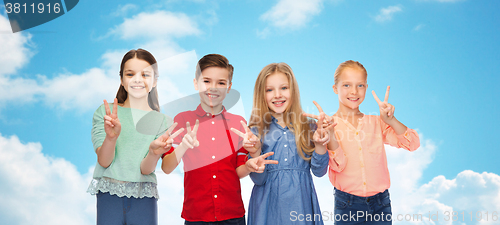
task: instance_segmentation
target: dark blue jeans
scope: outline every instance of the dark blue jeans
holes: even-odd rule
[[[245,220],[245,216],[244,216],[240,218],[236,218],[222,221],[212,222],[207,222],[197,221],[195,222],[185,221],[185,225],[246,225]]]
[[[343,192],[335,189],[335,207],[334,211],[335,215],[334,217],[336,225],[353,224],[392,224],[392,217],[391,202],[388,190],[369,197],[362,197]]]
[[[141,225],[158,225],[157,198],[136,198],[120,197],[106,193],[99,192],[97,195],[97,225],[121,225],[125,224],[130,225],[134,224]]]

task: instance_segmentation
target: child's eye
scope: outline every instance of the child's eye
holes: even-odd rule
[[[143,77],[150,77],[152,75],[148,74],[143,74]]]
[[[206,80],[204,80],[204,83],[210,83],[210,81]]]
[[[360,87],[360,88],[366,86],[364,84],[361,84],[357,86]]]
[[[342,85],[345,87],[349,87],[349,85],[347,84]]]
[[[282,90],[284,90],[288,89],[288,87],[282,87]]]
[[[271,90],[273,89],[267,89],[264,91],[269,92],[273,91]]]
[[[224,82],[220,82],[219,85],[225,86],[226,84]]]

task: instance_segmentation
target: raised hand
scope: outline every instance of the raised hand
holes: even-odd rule
[[[372,89],[372,93],[379,106],[380,110],[380,114],[381,118],[385,123],[389,124],[394,117],[394,115],[395,107],[392,105],[388,103],[389,94],[390,88],[390,86],[388,86],[386,92],[385,97],[383,102],[381,101],[380,100],[373,90]]]
[[[259,138],[254,134],[253,133],[243,121],[240,121],[245,130],[245,133],[240,132],[238,129],[232,128],[231,127],[231,131],[235,133],[242,138],[243,138],[243,147],[250,153],[254,153],[260,150],[261,146],[261,144]]]
[[[330,136],[328,130],[324,128],[323,127],[324,113],[320,113],[320,115],[316,124],[317,124],[317,128],[313,135],[313,141],[315,144],[316,145],[327,145],[330,140]]]
[[[117,98],[114,98],[113,112],[111,114],[110,108],[108,102],[104,99],[104,103],[106,115],[104,115],[104,127],[106,135],[106,137],[110,139],[115,140],[117,139],[121,131],[121,124],[118,118],[117,113],[117,107],[118,105]]]
[[[195,126],[194,126],[192,130],[189,122],[186,122],[186,129],[187,133],[184,136],[182,140],[182,143],[186,145],[187,147],[192,149],[199,146],[199,141],[198,141],[196,136],[199,125],[199,120],[196,120]]]
[[[304,116],[309,117],[314,119],[319,120],[321,115],[323,115],[322,128],[326,129],[328,132],[332,132],[334,131],[334,127],[338,124],[336,122],[335,124],[333,117],[331,116],[329,116],[325,113],[324,112],[321,106],[315,101],[313,101],[313,102],[317,108],[320,114],[320,115],[309,114],[307,113],[303,113]],[[320,128],[319,126],[318,129]]]
[[[154,155],[161,155],[169,151],[172,146],[172,144],[174,140],[174,138],[184,131],[184,128],[181,128],[174,133],[172,135],[171,133],[175,128],[177,125],[177,123],[174,123],[166,132],[155,140],[150,144],[150,153]]]
[[[246,164],[245,164],[249,171],[259,173],[263,173],[265,169],[265,165],[268,164],[278,164],[278,161],[274,160],[266,160],[267,157],[272,155],[275,153],[273,152],[268,152],[268,153],[261,155],[258,157],[247,160]]]

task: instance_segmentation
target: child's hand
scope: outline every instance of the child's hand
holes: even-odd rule
[[[269,152],[267,153],[262,155],[258,157],[247,160],[246,164],[245,164],[249,171],[259,173],[263,173],[265,169],[265,165],[268,164],[278,164],[278,161],[274,160],[266,160],[267,157],[272,155],[275,153],[273,152]]]
[[[161,155],[167,152],[171,149],[174,138],[184,131],[184,128],[181,128],[174,133],[172,135],[171,133],[177,125],[177,123],[174,123],[165,133],[152,142],[151,141],[150,147],[149,149],[151,154],[156,155]]]
[[[388,103],[389,94],[390,88],[388,85],[384,100],[383,102],[381,101],[380,100],[375,93],[376,92],[372,90],[372,93],[379,106],[380,110],[380,114],[381,118],[385,123],[390,124],[393,118],[394,120],[394,115],[395,107],[392,105]]]
[[[307,113],[303,113],[304,116],[309,117],[314,119],[319,120],[321,115],[325,116],[324,117],[322,124],[322,128],[326,129],[329,133],[333,133],[334,132],[334,128],[337,124],[336,122],[335,124],[333,117],[331,116],[329,116],[325,113],[324,112],[319,104],[315,101],[313,101],[313,102],[317,108],[320,114],[320,115],[309,114]]]
[[[330,137],[329,132],[327,129],[323,128],[323,122],[325,114],[321,112],[317,122],[317,128],[313,135],[313,141],[315,144],[316,145],[327,145],[330,140]]]
[[[117,113],[117,108],[118,104],[117,99],[116,97],[114,100],[113,112],[111,113],[108,102],[105,99],[104,102],[106,114],[104,117],[104,127],[106,135],[106,138],[113,139],[111,140],[116,140],[118,137],[121,131],[121,124],[118,118]]]
[[[231,128],[231,131],[235,133],[242,138],[243,138],[243,147],[250,153],[254,153],[260,150],[261,144],[259,138],[254,134],[253,133],[243,121],[240,121],[245,130],[245,133],[243,133],[238,130],[234,128]]]
[[[199,146],[199,141],[198,141],[196,136],[199,125],[199,120],[196,120],[196,122],[194,127],[191,131],[191,127],[189,122],[186,122],[186,128],[187,132],[184,136],[182,140],[182,143],[188,147],[192,149]]]

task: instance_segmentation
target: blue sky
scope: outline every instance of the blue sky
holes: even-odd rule
[[[79,177],[83,192],[89,183],[89,169],[97,162],[90,139],[91,116],[103,99],[112,100],[118,87],[118,72],[120,59],[129,49],[144,48],[152,52],[160,63],[160,104],[194,93],[192,85],[196,60],[206,54],[217,53],[225,55],[235,67],[232,87],[242,93],[238,111],[248,119],[252,103],[253,87],[259,71],[271,62],[286,62],[292,67],[298,80],[303,108],[309,112],[317,111],[311,101],[318,101],[327,113],[333,114],[338,109],[338,100],[332,90],[334,69],[342,62],[351,59],[362,62],[368,72],[368,91],[375,90],[381,97],[387,85],[391,86],[389,102],[396,107],[395,116],[410,128],[418,129],[423,147],[414,153],[388,149],[393,192],[398,196],[428,200],[412,206],[393,200],[408,212],[436,209],[500,211],[499,147],[494,142],[500,122],[496,115],[500,93],[495,85],[499,83],[500,59],[499,1],[443,0],[371,1],[324,0],[304,1],[293,0],[253,1],[159,1],[147,0],[140,3],[133,1],[82,1],[72,10],[61,17],[34,28],[13,35],[4,12],[0,17],[0,144],[2,155],[15,154],[3,157],[0,178],[6,185],[0,199],[7,199],[6,191],[11,190],[34,165],[47,167],[34,169],[50,183],[37,189],[48,189],[58,182],[67,185],[66,177],[57,172],[60,162]],[[75,203],[85,209],[66,213],[82,215],[83,221],[93,222],[93,197],[75,191]],[[318,180],[317,188],[325,191],[323,210],[331,210],[331,189],[327,177]],[[463,209],[451,198],[454,190],[465,197],[485,200]],[[368,114],[378,114],[378,105],[368,92],[360,110]],[[171,180],[179,180],[179,175],[159,175],[168,187],[182,194],[178,184],[172,185]],[[27,222],[21,214],[4,217],[13,225]],[[165,208],[173,218],[179,219],[178,207]],[[251,181],[244,179],[243,194],[251,192]],[[182,201],[182,196],[169,197],[163,193],[164,201]],[[15,152],[34,156],[28,159],[16,158]],[[0,203],[1,212],[8,208],[7,203]],[[15,158],[21,160],[18,165],[11,165]],[[44,162],[31,163],[37,157]],[[27,181],[25,188],[34,188]]]

